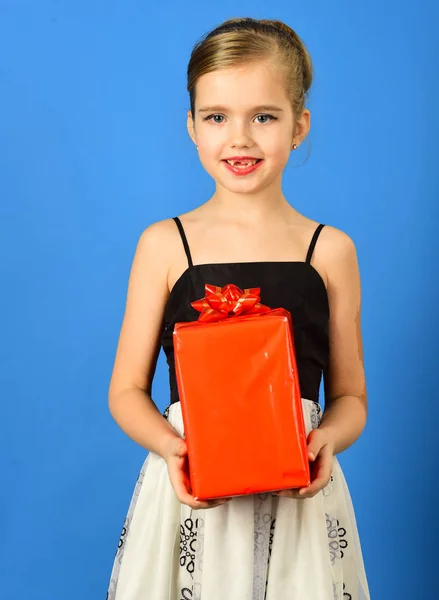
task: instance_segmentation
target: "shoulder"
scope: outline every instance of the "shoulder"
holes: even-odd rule
[[[142,230],[138,238],[137,243],[136,254],[162,264],[167,263],[174,253],[180,239],[180,235],[176,223],[172,218],[157,221],[152,223]]]
[[[353,238],[346,232],[333,226],[326,224],[320,233],[318,243],[321,254],[327,256],[328,265],[334,262],[356,254],[356,247]]]
[[[322,275],[328,290],[345,287],[351,282],[354,286],[358,284],[358,262],[356,246],[352,237],[346,232],[331,225],[326,224],[321,230],[317,240],[313,255],[313,260],[317,268]],[[314,232],[319,224],[318,223],[313,224]]]
[[[155,248],[157,250],[165,250],[169,242],[173,240],[178,232],[177,226],[175,222],[172,218],[161,220],[152,223],[142,230],[137,243],[143,247]]]
[[[335,273],[344,267],[357,264],[357,251],[355,243],[353,239],[347,232],[330,225],[325,225],[321,231],[317,242],[315,251],[321,262],[328,276]]]
[[[338,300],[343,294],[347,301],[356,304],[359,300],[361,289],[359,267],[356,245],[352,237],[345,231],[329,225],[325,225],[322,230],[316,247],[318,259],[323,267],[325,272],[328,292],[330,301]]]
[[[144,280],[151,278],[157,282],[167,282],[167,279],[177,247],[180,237],[176,223],[172,218],[153,222],[142,230],[138,237],[134,255],[132,268],[133,272],[138,272],[140,277]]]
[[[154,222],[145,228],[140,235],[139,241],[142,245],[149,246],[153,246],[164,251],[169,251],[171,245],[171,250],[174,249],[176,244],[181,244],[181,236],[177,224],[173,218],[169,218]],[[184,230],[187,223],[194,224],[199,224],[203,225],[198,216],[198,209],[177,216],[181,221]]]

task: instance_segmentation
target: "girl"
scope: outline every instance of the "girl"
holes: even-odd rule
[[[190,105],[187,124],[190,137],[198,149],[201,163],[217,184],[210,200],[184,215],[152,224],[140,236],[130,275],[126,306],[109,391],[109,407],[113,417],[125,433],[149,451],[139,476],[117,550],[107,600],[363,600],[370,598],[352,503],[343,474],[335,455],[352,445],[365,428],[367,405],[360,325],[360,282],[355,246],[346,233],[308,219],[291,206],[282,193],[281,180],[290,153],[304,141],[310,129],[310,111],[303,106],[312,81],[312,63],[303,42],[291,28],[279,21],[232,19],[217,27],[194,47],[187,70]],[[284,307],[292,312],[295,342],[312,480],[310,487],[203,502],[194,500],[188,480],[186,445],[175,374],[172,335],[175,322],[196,320],[199,314],[190,303],[204,296],[204,283],[222,286],[232,282],[241,288],[261,287],[261,302],[272,307]],[[170,376],[170,404],[162,416],[150,396],[159,347],[166,353]],[[319,386],[324,372],[325,411],[319,405]]]

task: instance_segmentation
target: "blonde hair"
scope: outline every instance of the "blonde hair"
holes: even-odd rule
[[[313,78],[313,70],[311,58],[303,42],[294,30],[280,20],[257,20],[250,18],[235,18],[224,22],[201,38],[193,48],[187,70],[187,88],[190,98],[190,111],[195,119],[196,82],[203,75],[220,69],[247,64],[253,61],[265,61],[271,63],[284,74],[287,91],[295,119],[299,117],[304,109]]]

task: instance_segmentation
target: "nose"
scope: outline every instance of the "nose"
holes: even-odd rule
[[[232,129],[230,139],[230,143],[232,147],[251,147],[253,144],[251,133],[249,129],[249,125],[246,121],[242,120],[241,121],[237,121],[232,125]]]

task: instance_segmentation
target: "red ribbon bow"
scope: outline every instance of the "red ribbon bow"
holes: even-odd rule
[[[233,284],[228,284],[222,287],[205,284],[205,297],[191,303],[191,306],[201,313],[198,319],[199,322],[215,322],[225,318],[238,316],[244,314],[259,314],[266,313],[272,309],[260,303],[260,288],[250,288],[242,290],[237,286]]]

